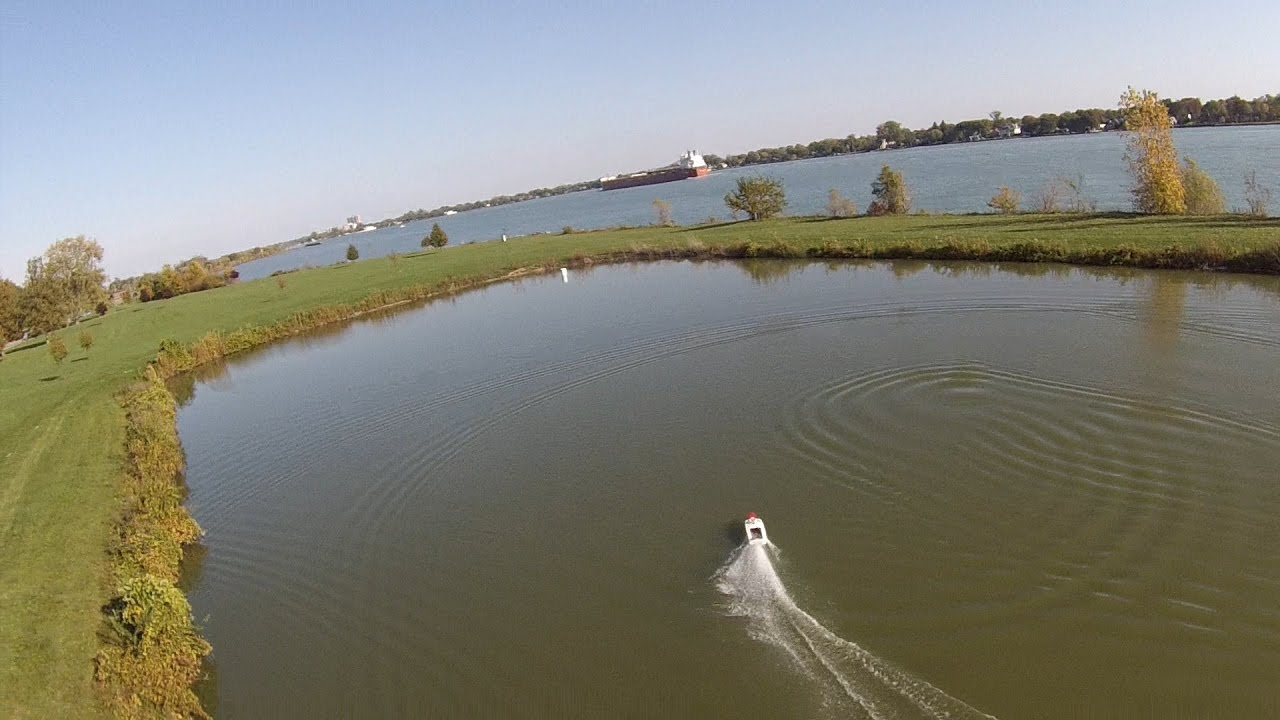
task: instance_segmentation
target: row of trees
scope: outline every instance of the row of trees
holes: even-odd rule
[[[105,272],[102,268],[103,248],[95,241],[79,236],[56,241],[41,256],[28,261],[25,283],[21,287],[6,279],[0,279],[0,345],[30,335],[38,335],[64,327],[93,312],[104,313],[108,310]]]
[[[285,242],[234,252],[212,259],[202,256],[198,256],[170,265],[165,265],[160,272],[115,279],[108,285],[107,290],[110,295],[117,296],[126,302],[155,300],[226,285],[238,278],[237,265],[276,254],[292,246],[294,242]]]
[[[1123,129],[1124,113],[1118,109],[1083,108],[1061,112],[1014,117],[995,110],[985,118],[965,120],[955,123],[938,121],[925,128],[911,129],[894,120],[882,122],[871,136],[851,134],[844,138],[830,138],[802,144],[760,149],[728,156],[703,155],[709,165],[735,167],[872,151],[880,148],[923,146],[1016,137],[1032,137]],[[1184,126],[1280,122],[1280,94],[1267,94],[1249,101],[1238,96],[1206,101],[1194,97],[1160,101],[1175,124]],[[494,196],[486,200],[414,210],[372,224],[382,227],[461,212],[599,188],[600,180],[589,180],[514,194]],[[267,249],[267,254],[307,240],[321,240],[339,236],[347,231],[334,226]]]
[[[486,200],[443,206],[430,210],[420,209],[407,212],[397,217],[375,223],[380,226],[398,223],[408,222],[442,216],[449,212],[462,212],[549,197],[590,189],[599,189],[601,185],[599,179],[591,180],[545,188],[539,188],[516,194],[495,196]]]
[[[1117,112],[1127,135],[1127,160],[1134,183],[1132,189],[1135,211],[1147,214],[1186,214],[1209,215],[1227,213],[1225,198],[1217,182],[1189,157],[1184,157],[1180,163],[1173,143],[1172,130],[1176,122],[1169,112],[1170,104],[1151,91],[1138,91],[1130,88],[1121,98]],[[781,181],[761,176],[739,179],[735,191],[725,196],[725,202],[735,217],[741,212],[751,220],[763,219],[780,214],[787,204]],[[866,212],[870,215],[902,214],[910,211],[910,194],[902,174],[885,165],[872,185],[873,199]],[[1083,193],[1084,180],[1059,177],[1051,181],[1037,197],[1039,212],[1092,212],[1097,208]],[[1245,178],[1246,213],[1256,216],[1266,216],[1273,193],[1251,172]],[[1014,213],[1021,210],[1022,194],[1010,187],[1000,187],[987,206],[999,213]],[[832,217],[850,217],[857,214],[856,204],[832,188],[826,209]],[[887,128],[892,133],[901,132],[900,126]],[[1000,121],[994,112],[993,121]]]
[[[135,298],[142,302],[170,298],[175,296],[224,286],[239,276],[237,271],[229,264],[211,263],[203,258],[194,258],[174,266],[165,265],[159,273],[149,273],[137,278],[133,278],[121,288],[122,295],[128,300]]]
[[[772,218],[782,213],[787,204],[783,183],[779,179],[763,176],[738,178],[734,191],[726,195],[724,200],[732,215],[744,214],[750,220],[760,220]],[[877,177],[871,184],[873,200],[867,209],[867,214],[875,216],[886,215],[899,215],[909,213],[911,208],[911,198],[909,189],[902,174],[885,164]],[[831,189],[827,209],[832,217],[852,217],[858,214],[856,202],[842,195],[837,189]]]
[[[47,346],[49,354],[56,364],[61,364],[68,354],[68,350],[63,339],[57,335],[53,335],[48,339]],[[86,330],[82,330],[78,337],[78,344],[84,350],[86,354],[95,342],[94,336]]]
[[[936,122],[926,128],[911,129],[892,119],[881,123],[872,135],[850,135],[845,138],[831,138],[808,143],[761,149],[723,157],[711,154],[704,156],[709,165],[734,167],[862,152],[891,147],[923,146],[996,139],[1016,136],[1031,137],[1123,129],[1126,115],[1122,109],[1089,108],[1017,118],[994,110],[986,118],[966,120],[956,123]],[[1280,122],[1280,94],[1268,94],[1250,101],[1238,97],[1202,102],[1197,98],[1159,101],[1175,125],[1187,126],[1269,122]]]
[[[239,276],[226,257],[211,262],[203,257],[193,258],[175,266],[165,265],[161,271],[113,282],[109,291],[106,285],[106,274],[102,267],[103,250],[100,244],[83,236],[60,240],[49,247],[42,256],[30,259],[24,286],[0,277],[0,347],[13,340],[42,334],[65,327],[89,313],[105,314],[109,308],[110,294],[117,293],[127,301],[134,299],[146,302],[222,286]],[[439,224],[434,224],[431,232],[422,239],[423,247],[444,247],[449,239]],[[348,248],[348,260],[358,259],[358,252],[353,245]]]
[[[462,212],[549,197],[590,189],[597,189],[601,187],[600,180],[592,180],[546,188],[540,188],[516,194],[495,196],[486,200],[441,206],[429,210],[419,209],[406,212],[396,217],[380,220],[370,224],[380,228],[429,218],[440,217],[452,212]],[[326,240],[346,234],[347,230],[341,227],[336,226],[322,231],[316,231],[280,245],[289,246],[310,240]]]
[[[1189,97],[1177,100],[1163,99],[1161,103],[1178,125],[1206,125],[1280,122],[1280,94],[1272,95],[1268,94],[1249,101],[1236,96],[1222,100],[1214,99],[1202,103],[1199,98]]]

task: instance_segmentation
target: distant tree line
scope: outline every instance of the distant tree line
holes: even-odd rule
[[[266,246],[255,247],[248,250],[233,252],[215,259],[214,263],[234,266],[254,260],[278,254],[293,245],[295,241],[288,241]]]
[[[212,259],[202,256],[197,256],[172,265],[166,265],[158,272],[113,280],[107,287],[108,294],[122,302],[147,302],[223,286],[237,279],[239,275],[236,265],[277,254],[293,244],[286,242],[234,252]]]
[[[202,257],[196,257],[173,266],[167,264],[158,273],[150,273],[132,279],[132,287],[125,283],[112,285],[122,291],[122,299],[129,301],[136,299],[141,302],[170,298],[175,296],[224,286],[237,277],[238,273],[230,263],[225,261],[210,261]]]
[[[1161,100],[1154,91],[1129,89],[1122,95],[1116,112],[1126,140],[1125,158],[1133,181],[1131,188],[1134,210],[1142,214],[1218,215],[1228,212],[1225,197],[1217,183],[1191,157],[1178,158],[1171,133],[1177,122],[1168,109],[1179,105]],[[733,217],[743,214],[750,220],[764,220],[781,214],[787,203],[782,180],[759,175],[738,178],[735,190],[723,198]],[[866,212],[867,216],[902,215],[911,212],[910,190],[902,173],[885,164],[871,186],[873,199]],[[1084,194],[1084,177],[1052,179],[1040,194],[1034,209],[1042,213],[1072,212],[1078,213],[1096,212],[1096,206]],[[1237,211],[1256,217],[1266,217],[1273,193],[1252,171],[1245,174],[1245,208]],[[1022,193],[1003,185],[987,203],[995,213],[1012,214],[1021,211]],[[828,193],[827,214],[836,219],[858,216],[857,205],[834,187]],[[887,123],[880,128],[895,133],[903,132],[900,125]],[[991,119],[997,128],[1002,118],[994,112]]]
[[[709,165],[735,167],[871,151],[883,148],[925,146],[1008,138],[1075,134],[1124,129],[1124,112],[1118,109],[1091,108],[1016,118],[995,110],[986,118],[950,123],[941,120],[925,128],[913,130],[892,119],[880,124],[874,134],[825,139],[802,144],[760,149],[723,157],[713,154],[703,155]],[[1233,124],[1280,122],[1280,94],[1268,94],[1250,101],[1237,97],[1203,102],[1196,97],[1162,101],[1163,107],[1179,127]]]
[[[381,228],[426,219],[441,217],[447,214],[503,205],[556,196],[591,189],[600,189],[601,182],[597,179],[547,188],[540,188],[512,195],[501,195],[492,197],[486,200],[442,206],[430,210],[419,209],[406,212],[398,216],[377,221],[369,224]],[[335,226],[322,231],[316,231],[290,241],[287,245],[314,240],[327,240],[347,234],[351,231],[344,226]]]
[[[728,156],[705,154],[704,158],[711,167],[736,167],[872,151],[877,149],[936,145],[1010,138],[1077,134],[1124,129],[1124,112],[1118,109],[1087,108],[1018,118],[994,110],[985,118],[950,123],[945,121],[934,122],[928,128],[910,129],[896,121],[888,120],[878,125],[874,134],[825,139],[802,144],[760,149]],[[1251,100],[1235,97],[1205,101],[1193,97],[1160,101],[1177,127],[1280,122],[1280,94],[1268,94]],[[596,179],[507,195],[494,196],[486,200],[409,211],[371,224],[380,228],[467,211],[600,188],[600,181]],[[326,240],[346,234],[349,228],[335,226],[322,231],[316,231],[287,242],[232,255],[246,255],[234,263],[242,263],[257,256],[273,254],[307,240]]]
[[[381,226],[404,222],[409,222],[443,216],[449,212],[460,212],[521,202],[529,200],[551,197],[591,189],[600,189],[601,182],[597,179],[547,188],[540,188],[512,195],[501,195],[492,197],[486,200],[443,206],[430,210],[419,209],[407,212],[397,217],[374,224]]]

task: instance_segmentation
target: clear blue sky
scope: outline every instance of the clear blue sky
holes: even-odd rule
[[[0,6],[0,275],[22,282],[26,259],[61,237],[84,233],[103,243],[111,275],[131,275],[197,254],[210,255],[284,240],[337,223],[353,212],[370,219],[661,164],[688,147],[719,154],[871,131],[886,118],[917,126],[983,116],[994,108],[1013,116],[1113,104],[1127,85],[1155,89],[1164,96],[1253,97],[1276,90],[1280,77],[1280,3],[1268,0],[1205,4],[1201,0],[923,3],[784,2],[673,3],[623,2],[500,3],[4,2]]]

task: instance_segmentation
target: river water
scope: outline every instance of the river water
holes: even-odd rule
[[[957,213],[988,212],[987,201],[1005,184],[1023,193],[1025,209],[1033,206],[1035,197],[1055,176],[1083,180],[1085,195],[1102,210],[1127,210],[1131,207],[1122,133],[1109,133],[968,143],[857,154],[720,171],[701,179],[607,192],[594,190],[474,211],[329,240],[319,246],[300,248],[239,266],[243,281],[264,277],[276,271],[334,264],[345,259],[347,244],[355,244],[363,259],[420,250],[420,241],[437,221],[455,244],[496,240],[504,234],[512,236],[561,231],[566,226],[582,229],[649,225],[655,220],[654,199],[669,201],[675,223],[696,224],[711,218],[729,219],[723,199],[741,176],[764,173],[784,182],[792,215],[824,214],[830,188],[838,189],[864,209],[871,200],[870,185],[884,163],[902,171],[912,191],[915,208],[934,212]],[[1179,152],[1193,158],[1220,184],[1230,208],[1244,208],[1244,173],[1251,170],[1277,194],[1271,212],[1280,212],[1280,125],[1237,127],[1191,128],[1173,133]]]
[[[500,285],[268,348],[209,370],[188,388],[178,423],[189,461],[190,507],[208,534],[188,577],[194,610],[214,648],[215,681],[206,690],[219,717],[1002,717],[1274,717],[1280,708],[1280,474],[1280,278],[1010,265],[923,263],[814,264],[759,261],[615,266]],[[762,515],[775,546],[739,548],[746,512]]]

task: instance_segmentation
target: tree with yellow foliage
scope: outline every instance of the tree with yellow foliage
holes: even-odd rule
[[[1120,107],[1124,114],[1127,143],[1126,160],[1135,182],[1132,190],[1135,209],[1140,212],[1154,214],[1184,214],[1187,209],[1185,190],[1172,137],[1172,119],[1156,93],[1148,90],[1138,91],[1131,87],[1121,96]]]
[[[1003,185],[997,193],[987,203],[990,208],[1002,214],[1012,214],[1018,212],[1021,201],[1021,195],[1018,191]]]

